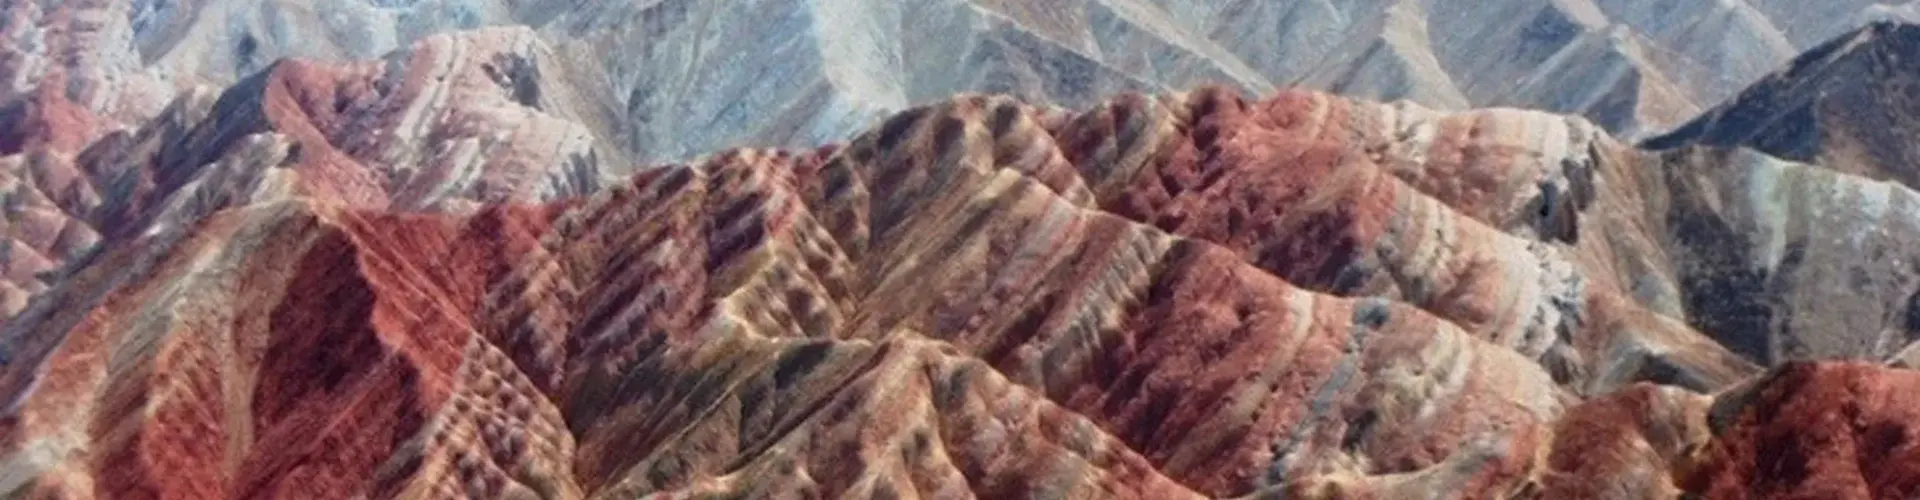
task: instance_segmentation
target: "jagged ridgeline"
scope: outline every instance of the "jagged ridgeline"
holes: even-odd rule
[[[1754,1],[1681,8],[1662,18],[1635,2],[950,2],[689,3],[443,4],[140,3],[10,3],[0,64],[15,83],[0,119],[5,327],[0,330],[0,496],[11,498],[1904,498],[1919,494],[1920,342],[1920,233],[1904,131],[1907,25],[1880,23],[1855,32],[1781,19],[1905,16],[1903,7]],[[1482,56],[1456,32],[1515,42]],[[427,35],[436,29],[496,22],[527,24]]]

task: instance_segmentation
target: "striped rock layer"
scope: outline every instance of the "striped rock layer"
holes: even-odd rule
[[[1664,170],[1684,189],[1673,205],[1685,213],[1677,259],[1694,263],[1687,279],[1703,292],[1688,305],[1700,327],[1718,332],[1730,348],[1763,362],[1841,357],[1888,359],[1905,366],[1920,366],[1920,272],[1914,250],[1916,187],[1920,187],[1920,151],[1907,139],[1920,130],[1910,87],[1920,71],[1908,55],[1920,44],[1920,25],[1877,23],[1832,40],[1796,59],[1790,66],[1758,82],[1735,99],[1670,134],[1648,140],[1644,146],[1665,151]]]
[[[1685,206],[1705,174],[1616,144],[1583,121],[1510,109],[1448,114],[1295,91],[1252,102],[1219,88],[1182,93],[1120,96],[1082,113],[1064,113],[998,97],[963,96],[896,115],[848,144],[809,151],[738,150],[643,172],[589,195],[422,211],[311,192],[198,205],[159,230],[127,231],[78,262],[0,335],[0,494],[30,498],[486,497],[491,498],[923,497],[1224,498],[1633,498],[1733,491],[1763,480],[1774,490],[1911,495],[1913,471],[1879,464],[1917,448],[1901,383],[1911,372],[1863,365],[1796,364],[1755,379],[1756,365],[1689,325],[1689,302],[1639,290],[1663,285],[1690,294],[1666,228],[1617,207]],[[1798,441],[1805,474],[1762,477],[1783,432],[1849,417],[1862,453],[1822,448],[1836,439]],[[1846,405],[1824,393],[1878,394]],[[267,103],[265,116],[310,109]],[[268,79],[267,95],[299,88]],[[321,175],[320,188],[350,185]]]
[[[6,129],[0,132],[0,178],[8,210],[0,216],[0,232],[8,239],[0,254],[0,313],[9,318],[25,309],[28,299],[84,261],[97,243],[137,233],[175,231],[223,208],[297,197],[314,197],[371,208],[460,212],[474,210],[480,203],[547,199],[587,194],[601,186],[601,161],[620,163],[621,154],[600,149],[583,122],[594,119],[591,110],[554,81],[563,71],[550,67],[552,54],[525,29],[496,29],[427,38],[382,60],[359,63],[284,60],[221,92],[201,87],[183,92],[136,128],[46,85],[8,106]]]

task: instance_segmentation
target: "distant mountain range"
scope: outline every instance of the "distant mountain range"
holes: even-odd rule
[[[74,0],[62,2],[11,2],[15,41],[8,50],[16,93],[28,91],[36,75],[60,64],[84,64],[109,86],[147,77],[172,84],[226,86],[284,57],[342,60],[376,59],[433,33],[495,25],[529,25],[568,72],[573,93],[593,98],[594,129],[604,140],[644,161],[675,161],[728,146],[799,146],[843,139],[883,115],[958,92],[1005,92],[1030,100],[1080,108],[1118,90],[1161,91],[1217,82],[1257,94],[1294,85],[1382,101],[1405,99],[1440,110],[1508,105],[1582,116],[1625,138],[1659,134],[1720,103],[1802,51],[1874,20],[1920,19],[1920,2],[1896,5],[1867,0],[1753,0],[1675,1],[1603,0],[1059,0],[847,0],[791,1],[422,0],[315,2],[300,0]],[[150,111],[165,101],[149,92],[114,98]],[[62,36],[82,44],[67,62],[49,51]]]

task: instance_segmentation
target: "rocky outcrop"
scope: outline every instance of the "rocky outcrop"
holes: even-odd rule
[[[1670,386],[1637,384],[1570,408],[1562,419],[1555,424],[1555,438],[1547,459],[1548,472],[1542,476],[1539,498],[1627,499],[1634,498],[1676,498],[1685,493],[1681,480],[1701,459],[1700,453],[1714,438],[1708,425],[1707,412],[1713,398]]]
[[[1920,493],[1920,436],[1913,425],[1920,412],[1912,394],[1920,385],[1920,371],[1890,371],[1867,365],[1790,363],[1716,399],[1709,419],[1717,435],[1701,465],[1685,477],[1690,489],[1712,498],[1903,498]]]
[[[295,191],[377,208],[393,202],[400,209],[429,209],[458,200],[486,202],[560,197],[590,192],[597,186],[601,149],[579,118],[593,112],[565,87],[554,83],[560,70],[546,63],[553,55],[525,28],[501,28],[428,38],[379,62],[334,65],[295,60],[281,62],[225,91],[175,155],[163,150],[161,160],[179,163],[157,166],[156,189],[168,193],[197,176],[210,175],[202,165],[235,148],[231,145],[273,134],[269,140],[288,150],[278,164],[299,177],[282,181]],[[239,168],[239,172],[257,172],[269,169]]]
[[[46,287],[48,274],[57,271],[66,260],[90,251],[102,238],[86,215],[90,209],[100,203],[100,198],[76,164],[81,150],[108,130],[110,121],[66,99],[63,93],[44,87],[29,98],[18,100],[7,112],[11,116],[10,130],[0,131],[0,173],[0,185],[4,185],[5,214],[0,216],[0,231],[5,234],[4,254],[0,256],[0,264],[4,264],[4,277],[0,277],[0,311],[9,317],[23,308],[30,297]]]
[[[10,317],[22,309],[30,297],[44,289],[65,262],[91,250],[102,238],[89,212],[101,203],[103,194],[85,169],[101,140],[156,111],[170,93],[162,80],[145,71],[127,44],[132,35],[124,2],[83,0],[74,2],[7,2],[0,5],[0,83],[0,191],[4,209],[0,214],[0,317]]]
[[[1513,111],[1447,115],[1405,105],[1386,106],[1307,92],[1284,92],[1267,101],[1249,102],[1222,92],[1201,91],[1167,100],[1119,99],[1062,128],[1070,158],[1091,179],[1098,203],[1114,213],[1229,247],[1268,272],[1318,291],[1404,300],[1549,364],[1561,381],[1610,387],[1627,380],[1601,374],[1630,368],[1620,352],[1646,352],[1676,366],[1701,389],[1737,380],[1748,367],[1691,330],[1630,303],[1607,263],[1585,258],[1578,246],[1582,211],[1596,202],[1596,148],[1609,147],[1590,125],[1551,115]]]
[[[1920,175],[1911,165],[1920,158],[1906,139],[1916,130],[1904,85],[1916,73],[1904,56],[1920,33],[1913,25],[1883,23],[1840,37],[1798,58],[1792,66],[1755,84],[1738,98],[1671,134],[1646,141],[1645,146],[1665,151],[1660,170],[1674,183],[1668,218],[1679,224],[1673,234],[1674,258],[1684,262],[1680,278],[1691,283],[1695,322],[1744,354],[1767,361],[1845,357],[1896,359],[1920,338],[1914,297],[1920,297],[1908,248],[1915,233],[1907,216]],[[1730,148],[1751,148],[1764,154]]]

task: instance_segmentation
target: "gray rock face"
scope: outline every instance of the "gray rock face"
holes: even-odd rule
[[[735,146],[800,146],[841,139],[887,113],[963,91],[1010,93],[1028,100],[1078,108],[1119,90],[1159,91],[1216,82],[1256,94],[1295,84],[1374,100],[1407,100],[1444,111],[1504,105],[1581,115],[1624,138],[1664,133],[1823,39],[1870,20],[1911,18],[1920,8],[1865,2],[1553,0],[1061,0],[753,0],[632,2],[601,0],[357,0],[313,3],[293,0],[87,0],[125,32],[95,48],[119,50],[129,72],[141,69],[175,85],[232,83],[284,56],[345,61],[377,58],[432,33],[503,24],[532,25],[579,74],[602,75],[573,82],[577,94],[602,97],[601,107],[623,111],[592,125],[601,138],[642,161],[681,161],[714,149]]]
[[[1899,4],[1901,0],[1833,0],[1811,1],[1781,0],[1745,0],[1751,5],[1772,20],[1774,25],[1789,39],[1799,46],[1811,46],[1841,35],[1858,27],[1848,23],[1860,20],[1859,16]]]
[[[1920,49],[1920,26],[1881,22],[1832,40],[1795,59],[1789,67],[1758,82],[1740,96],[1670,134],[1647,140],[1646,145],[1660,150],[1692,144],[1751,147],[1782,158],[1817,163],[1848,173],[1920,188],[1920,149],[1910,140],[1920,132],[1920,102],[1914,101],[1916,83],[1920,81],[1920,62],[1909,56]]]
[[[1682,263],[1679,276],[1697,327],[1715,333],[1732,348],[1761,361],[1847,357],[1885,359],[1911,365],[1920,359],[1920,266],[1913,251],[1920,236],[1915,188],[1920,186],[1920,150],[1910,139],[1920,132],[1920,107],[1912,100],[1920,67],[1908,56],[1920,48],[1920,26],[1880,22],[1831,40],[1796,58],[1788,67],[1759,81],[1732,100],[1671,133],[1646,140],[1641,146],[1664,151],[1663,171],[1673,191],[1667,219],[1678,224],[1671,232],[1671,251]],[[1900,7],[1882,6],[1880,13],[1900,13]]]
[[[1668,199],[1666,245],[1692,323],[1743,356],[1767,364],[1806,359],[1891,359],[1920,339],[1920,194],[1904,186],[1841,173],[1820,166],[1784,161],[1751,150],[1695,147],[1665,152],[1658,166],[1665,184],[1657,189]]]
[[[1759,76],[1770,72],[1799,51],[1797,46],[1773,26],[1769,18],[1751,6],[1738,0],[1675,1],[1595,0],[1596,6],[1615,22],[1631,26],[1666,55],[1667,65],[1662,71],[1681,76],[1695,86],[1695,92],[1709,105],[1730,96]],[[1690,70],[1701,74],[1686,74]]]

